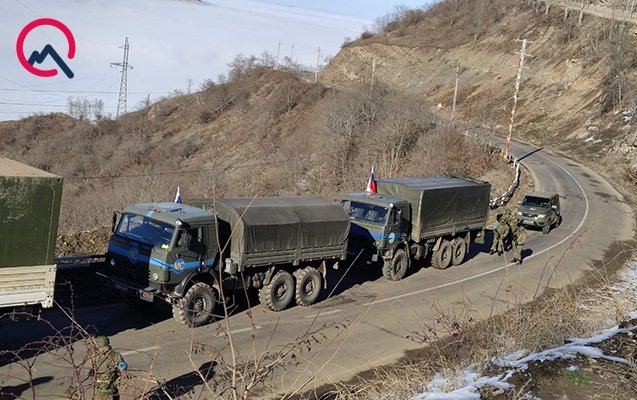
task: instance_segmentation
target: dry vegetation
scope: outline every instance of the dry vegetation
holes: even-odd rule
[[[627,191],[637,192],[632,176],[637,168],[637,132],[634,127],[635,105],[637,101],[637,73],[635,24],[585,14],[580,22],[579,9],[567,11],[554,4],[546,13],[545,1],[485,0],[448,0],[433,4],[427,9],[416,11],[397,8],[393,14],[381,19],[371,33],[358,40],[347,44],[322,73],[325,79],[345,86],[370,80],[373,59],[376,65],[375,80],[427,99],[429,106],[442,105],[442,113],[450,113],[453,94],[455,69],[459,66],[459,83],[456,115],[467,121],[503,133],[508,125],[517,66],[519,61],[520,43],[515,40],[525,38],[531,41],[525,66],[513,135],[563,151],[603,170]],[[585,4],[607,7],[611,14],[626,16],[629,3],[622,1],[593,1]]]
[[[159,377],[167,373],[156,369],[157,353],[152,350],[145,351],[142,355],[143,361],[118,374],[116,385],[121,396],[125,398],[144,400],[203,399],[222,399],[245,400],[252,398],[260,391],[270,391],[274,374],[300,365],[302,360],[320,343],[336,332],[342,331],[346,325],[342,323],[320,326],[310,325],[305,332],[300,332],[294,342],[282,345],[274,343],[279,330],[276,325],[269,334],[268,345],[257,350],[257,324],[251,320],[253,346],[242,348],[235,346],[229,315],[234,311],[232,307],[222,307],[223,311],[216,317],[220,320],[215,326],[214,335],[219,338],[214,345],[192,339],[183,356],[190,362],[191,371],[167,380]],[[101,333],[93,326],[84,326],[76,320],[72,309],[58,305],[67,320],[61,324],[42,319],[42,323],[51,334],[14,349],[0,349],[0,365],[10,364],[0,378],[0,399],[38,399],[45,397],[37,386],[50,382],[51,387],[56,388],[56,397],[80,400],[94,399],[98,382],[96,377],[98,348],[94,338]],[[56,376],[42,376],[41,371],[47,369],[56,371]],[[160,344],[163,338],[157,337],[155,342]],[[125,352],[127,348],[115,348],[120,352]],[[288,398],[297,392],[291,391]]]
[[[626,247],[616,255],[612,264],[600,266],[584,280],[560,289],[528,287],[535,294],[533,302],[521,305],[519,299],[512,297],[505,283],[508,272],[503,276],[501,290],[494,294],[492,315],[485,319],[477,313],[469,300],[453,306],[436,304],[431,305],[434,317],[428,322],[423,322],[420,331],[405,332],[405,337],[423,345],[421,349],[409,352],[398,363],[364,372],[348,382],[322,388],[317,392],[306,394],[305,399],[318,399],[316,393],[325,395],[321,399],[344,400],[359,400],[377,398],[392,400],[404,400],[423,390],[436,373],[449,378],[449,385],[454,384],[454,377],[462,377],[466,367],[491,377],[502,373],[489,363],[492,357],[504,357],[522,349],[532,352],[544,350],[562,345],[567,338],[591,336],[613,323],[623,321],[637,306],[637,299],[630,290],[620,291],[615,284],[617,269],[634,256],[634,249]],[[494,391],[488,387],[480,394],[485,399],[521,399],[530,394],[537,396],[540,389],[549,397],[557,376],[551,364],[543,363],[527,374],[521,372],[510,381],[518,385],[510,392]],[[619,365],[614,383],[623,382],[615,391],[603,391],[592,385],[579,391],[578,396],[595,396],[600,393],[610,399],[622,399],[636,393],[631,387],[637,377],[637,372],[634,366],[627,369]],[[559,268],[560,259],[544,266],[547,277]],[[629,334],[624,340],[630,350],[635,347]],[[628,360],[634,360],[634,353],[623,351]],[[494,311],[499,308],[506,310],[500,314]],[[610,355],[619,352],[610,348]],[[567,366],[559,364],[558,370]],[[411,310],[416,316],[419,310]],[[452,391],[458,386],[446,388]],[[615,343],[620,350],[623,345]],[[568,394],[568,381],[565,385]]]
[[[337,198],[345,192],[363,189],[370,169],[374,164],[378,176],[426,175],[447,172],[481,175],[497,162],[492,150],[439,123],[421,104],[420,100],[381,85],[357,87],[347,91],[339,91],[301,80],[289,72],[277,71],[249,63],[241,63],[240,72],[230,74],[232,79],[219,84],[208,82],[202,92],[171,98],[124,116],[118,120],[102,119],[96,122],[76,119],[60,114],[37,116],[18,121],[0,124],[0,139],[5,144],[1,154],[66,177],[60,231],[67,233],[109,225],[111,212],[137,202],[171,201],[179,184],[185,199],[216,196],[295,195],[311,194]]]
[[[432,50],[417,61],[452,55],[435,71],[425,70],[404,80],[395,69],[413,70],[399,63],[383,72],[383,57],[387,66],[406,54],[379,51],[378,81],[370,86],[368,64],[345,53],[326,72],[324,77],[351,88],[343,91],[300,80],[291,74],[250,64],[226,81],[208,84],[202,92],[168,99],[113,121],[105,119],[95,123],[58,114],[32,117],[21,121],[0,124],[0,141],[7,144],[1,153],[66,177],[62,226],[66,232],[109,224],[111,212],[133,202],[171,200],[178,184],[189,198],[219,196],[315,194],[336,198],[344,192],[363,188],[372,164],[380,177],[456,172],[480,177],[500,162],[491,149],[436,121],[429,111],[431,104],[449,104],[452,63],[468,60],[462,65],[458,107],[462,118],[497,129],[508,117],[513,75],[503,64],[517,61],[511,54],[516,45],[511,38],[527,37],[540,40],[532,50],[535,60],[524,88],[516,134],[558,147],[606,167],[609,174],[634,190],[637,183],[635,143],[617,148],[635,130],[621,113],[637,106],[637,47],[629,25],[587,16],[580,26],[577,16],[553,7],[547,15],[538,1],[446,0],[424,11],[398,8],[358,41],[346,44],[345,49],[391,45],[400,48]],[[448,312],[433,306],[437,320],[405,335],[423,345],[424,350],[391,367],[371,371],[353,382],[333,388],[339,399],[404,399],[414,394],[437,370],[458,368],[521,348],[540,349],[562,343],[568,336],[583,335],[600,328],[600,319],[582,319],[582,304],[607,317],[609,309],[617,319],[635,307],[634,298],[619,297],[611,288],[614,266],[604,274],[560,290],[548,290],[532,304],[521,306],[503,290],[498,301],[509,311],[479,323],[469,301]],[[354,83],[338,74],[344,63],[359,75]],[[604,138],[603,146],[581,141],[592,134]],[[156,394],[170,397],[168,386],[159,383]],[[559,265],[545,265],[547,275]],[[211,349],[192,344],[204,354]],[[237,371],[239,364],[231,364],[229,371]],[[248,385],[255,375],[246,375]]]

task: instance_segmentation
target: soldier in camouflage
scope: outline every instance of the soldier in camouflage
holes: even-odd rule
[[[90,373],[90,376],[94,376],[95,380],[95,385],[94,400],[119,400],[119,393],[116,385],[116,381],[120,374],[127,369],[127,365],[120,353],[115,351],[111,348],[109,339],[105,336],[98,336],[95,340],[98,350],[95,359],[95,363],[93,368]]]
[[[498,214],[496,218],[496,222],[493,226],[493,232],[494,236],[492,245],[490,250],[490,254],[498,253],[498,255],[502,255],[504,251],[504,239],[508,236],[509,232],[509,225],[502,220],[502,214]]]
[[[507,208],[502,215],[501,221],[506,224],[509,228],[509,233],[502,239],[503,241],[504,249],[507,250],[512,247],[512,240],[511,233],[513,229],[517,224],[517,219],[514,215],[511,210]]]
[[[522,258],[521,254],[522,250],[522,246],[525,244],[527,237],[526,229],[524,227],[521,220],[517,220],[514,225],[513,232],[512,242],[514,254],[514,262],[518,264],[522,264]]]

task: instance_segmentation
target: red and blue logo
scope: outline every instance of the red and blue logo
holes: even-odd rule
[[[72,60],[75,56],[76,46],[74,36],[68,27],[60,21],[50,18],[41,18],[31,22],[24,27],[18,36],[16,44],[16,51],[19,62],[27,71],[34,75],[41,77],[52,77],[58,74],[58,69],[41,69],[34,66],[35,63],[40,64],[44,62],[47,57],[51,57],[68,78],[73,78],[74,74],[56,50],[50,44],[46,44],[41,51],[33,51],[28,59],[25,57],[24,46],[25,40],[31,31],[41,26],[51,26],[56,28],[64,34],[68,43],[67,59]]]

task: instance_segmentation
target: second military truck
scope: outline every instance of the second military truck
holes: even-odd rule
[[[13,318],[39,312],[39,308],[49,308],[53,306],[53,297],[55,286],[56,268],[54,256],[63,183],[63,179],[58,176],[6,158],[0,158],[0,317],[5,314]]]
[[[172,203],[139,204],[127,208],[121,215],[109,243],[107,255],[107,267],[98,274],[107,284],[140,300],[151,302],[157,297],[172,304],[174,318],[187,326],[195,327],[206,324],[212,319],[214,306],[234,291],[252,288],[258,288],[260,301],[273,311],[285,310],[295,298],[297,304],[308,306],[316,301],[326,278],[327,268],[346,258],[350,218],[339,204],[322,198],[312,197],[263,197],[253,198],[221,199],[199,202],[197,207]]]
[[[365,260],[383,262],[382,270],[385,277],[390,280],[399,280],[403,278],[412,261],[431,257],[431,263],[436,268],[445,269],[451,265],[458,265],[462,263],[469,249],[470,243],[478,237],[483,241],[484,229],[489,208],[490,184],[487,182],[451,175],[417,178],[388,179],[377,181],[377,193],[352,193],[343,198],[342,203],[352,220],[350,239],[350,252]]]

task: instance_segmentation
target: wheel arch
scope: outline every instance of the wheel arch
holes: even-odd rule
[[[219,290],[220,287],[217,279],[214,275],[214,270],[211,269],[207,271],[201,272],[196,270],[192,271],[174,288],[173,292],[180,297],[184,295],[195,283],[202,282],[207,284],[210,286]]]

